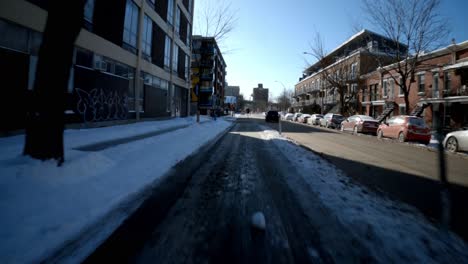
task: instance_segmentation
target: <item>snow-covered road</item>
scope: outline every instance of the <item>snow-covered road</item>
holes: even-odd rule
[[[211,262],[216,263],[365,263],[468,263],[468,246],[455,235],[440,230],[425,219],[416,209],[379,196],[353,182],[331,164],[320,157],[279,136],[277,132],[245,119],[237,122],[236,126],[212,149],[211,153],[191,177],[186,189],[168,212],[151,231],[152,235],[146,242],[143,248],[133,259],[142,263],[157,261],[163,263]],[[265,218],[265,230],[252,227],[252,221],[258,226],[262,226],[262,219],[257,220],[259,211]],[[117,251],[110,247],[109,257]]]

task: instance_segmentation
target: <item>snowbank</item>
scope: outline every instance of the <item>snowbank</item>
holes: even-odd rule
[[[128,125],[82,130],[65,130],[66,161],[62,167],[57,167],[55,162],[49,161],[43,162],[20,156],[23,145],[24,135],[0,139],[0,240],[0,257],[2,263],[14,263],[37,262],[51,255],[66,243],[75,239],[84,231],[123,204],[150,184],[154,184],[172,167],[229,127],[230,123],[221,119],[215,122],[195,123],[192,118],[153,122],[145,122]],[[73,148],[102,141],[126,137],[179,126],[186,123],[188,127],[160,135],[112,147],[96,152],[85,152],[74,150]],[[90,251],[94,248],[120,224],[130,212],[125,212],[118,217],[108,220],[98,236],[93,238],[92,245],[85,245]],[[70,261],[80,261],[88,252],[83,252]]]

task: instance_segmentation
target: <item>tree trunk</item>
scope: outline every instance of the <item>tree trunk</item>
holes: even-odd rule
[[[85,0],[74,0],[70,1],[52,0],[49,5],[47,21],[40,50],[35,79],[34,88],[28,99],[29,103],[27,111],[26,136],[23,154],[41,160],[56,159],[60,167],[64,160],[63,138],[65,102],[66,91],[72,63],[74,44],[82,25]]]
[[[345,102],[344,97],[345,99],[345,94],[343,90],[340,93],[340,111],[341,115],[343,115],[344,117],[345,113]]]
[[[409,94],[408,89],[405,85],[404,87],[404,92],[405,108],[406,113],[408,116],[411,112],[409,100]]]

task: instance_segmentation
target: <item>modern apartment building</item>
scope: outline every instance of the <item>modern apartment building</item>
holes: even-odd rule
[[[189,106],[191,39],[194,0],[117,0],[109,1],[87,0],[82,29],[77,39],[70,79],[67,91],[66,112],[66,122],[93,122],[144,118],[184,116],[188,114]],[[15,129],[23,127],[25,96],[33,87],[38,54],[47,17],[47,11],[52,1],[44,0],[1,0],[0,5],[0,75],[4,81],[4,94],[15,110],[1,108],[2,115],[8,114],[6,129]]]
[[[254,110],[258,112],[263,112],[267,110],[268,108],[269,90],[268,88],[264,88],[262,83],[259,83],[257,88],[253,88],[253,98]]]
[[[308,67],[303,73],[303,75],[295,86],[295,101],[292,106],[295,111],[299,111],[319,113],[326,113],[330,111],[338,113],[341,111],[340,106],[340,100],[346,100],[347,111],[352,112],[358,108],[357,95],[362,82],[359,77],[376,69],[380,63],[392,61],[392,56],[387,55],[397,48],[392,43],[390,39],[368,30],[362,30],[343,43],[328,54],[321,60]],[[342,98],[340,98],[340,89],[344,90]],[[406,50],[405,46],[401,45],[400,49]],[[346,86],[346,90],[339,86]]]
[[[406,82],[407,87],[410,87],[409,94],[409,114],[424,117],[427,124],[434,125],[433,121],[438,113],[444,129],[448,131],[468,125],[468,40],[458,44],[454,43],[446,47],[421,55],[416,65],[415,76]],[[360,105],[359,113],[376,117],[385,118],[390,115],[407,114],[403,91],[395,80],[400,80],[399,75],[395,73],[395,63],[383,67],[380,71],[376,70],[362,77],[365,85],[361,88],[359,97]]]
[[[192,111],[195,112],[198,106],[202,114],[206,114],[208,109],[222,109],[224,104],[224,95],[226,84],[226,63],[214,37],[193,36],[192,45],[193,54],[191,63],[192,73],[192,91],[191,95]]]

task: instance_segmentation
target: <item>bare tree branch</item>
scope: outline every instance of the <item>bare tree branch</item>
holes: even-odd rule
[[[439,12],[441,0],[363,0],[364,5],[363,8],[371,24],[376,25],[392,43],[396,48],[388,54],[395,58],[394,63],[391,67],[382,68],[383,73],[389,75],[399,86],[404,94],[407,114],[410,112],[409,95],[411,89],[411,85],[414,81],[415,72],[418,66],[418,60],[422,53],[436,49],[444,45],[448,42],[449,29],[447,25],[447,20],[441,16]]]
[[[197,12],[194,19],[197,23],[193,23],[198,26],[194,28],[194,35],[201,35],[205,37],[214,37],[218,44],[218,45],[222,45],[221,43],[228,38],[230,34],[234,29],[237,23],[238,19],[238,10],[233,10],[231,2],[224,1],[208,0],[200,1],[199,5],[203,9]]]

